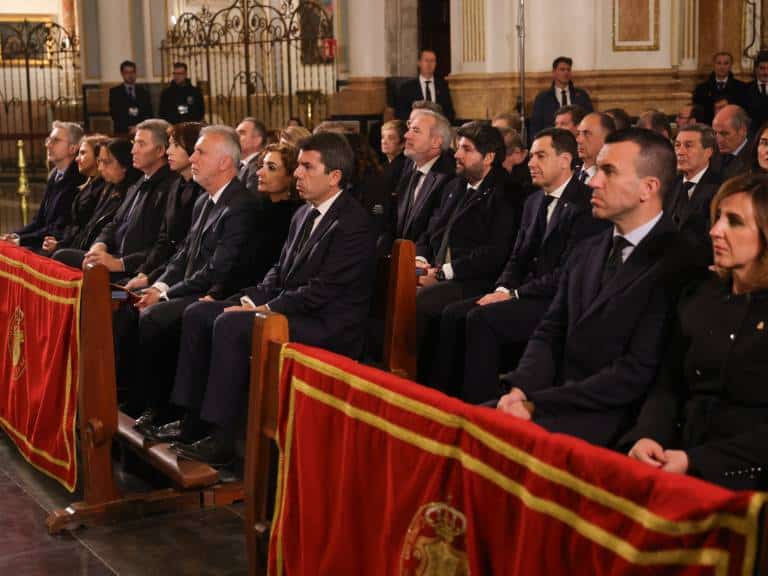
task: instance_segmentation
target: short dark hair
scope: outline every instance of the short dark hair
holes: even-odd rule
[[[181,122],[169,127],[167,131],[169,139],[173,139],[180,147],[184,149],[189,156],[193,154],[195,144],[199,138],[201,129],[206,125],[200,122]]]
[[[535,135],[533,142],[543,137],[550,137],[552,142],[552,147],[558,155],[566,153],[571,155],[571,168],[575,167],[578,156],[577,149],[577,144],[574,134],[568,130],[557,128],[546,128]]]
[[[246,117],[241,121],[251,123],[254,129],[262,138],[266,143],[268,131],[266,125],[262,122],[254,117]]]
[[[655,110],[649,110],[641,114],[639,120],[646,118],[650,126],[650,129],[660,134],[665,130],[668,136],[672,135],[671,125],[665,113]]]
[[[594,112],[593,114],[598,117],[601,128],[606,136],[616,130],[616,124],[613,117],[606,113],[602,112]]]
[[[621,130],[627,128],[631,126],[631,119],[628,113],[624,109],[620,108],[612,108],[604,111],[604,113],[612,117],[615,124],[616,130]]]
[[[434,54],[437,59],[437,53],[433,48],[429,47],[424,47],[419,50],[419,60],[423,56],[424,52],[430,52]]]
[[[505,152],[504,141],[500,132],[489,123],[481,121],[473,121],[463,124],[457,131],[457,136],[471,140],[477,150],[484,156],[489,153],[495,154],[493,165],[500,165],[505,156]]]
[[[584,117],[587,113],[585,109],[578,105],[566,105],[568,106],[563,106],[557,109],[555,113],[555,117],[565,114],[570,114],[574,124],[579,124]]]
[[[183,62],[175,62],[172,67],[173,69],[182,68],[185,70],[185,73],[188,69],[187,64]]]
[[[315,151],[319,153],[327,174],[334,170],[339,170],[342,175],[339,184],[340,188],[344,188],[354,175],[354,154],[348,141],[344,135],[334,132],[321,132],[313,135],[299,142],[299,151]]]
[[[572,58],[565,56],[559,56],[553,60],[552,66],[552,70],[556,69],[560,63],[564,63],[572,67],[573,63],[573,62]]]
[[[651,130],[633,127],[615,131],[606,137],[605,144],[610,144],[626,142],[631,142],[638,145],[639,151],[634,161],[635,171],[639,177],[655,176],[661,183],[661,196],[663,200],[675,187],[677,175],[677,161],[673,146],[669,140],[658,133]]]
[[[733,63],[734,59],[733,60],[733,56],[730,52],[724,51],[719,51],[715,53],[714,53],[712,57],[712,59],[713,63],[715,59],[719,56],[727,56],[729,59],[731,64]]]
[[[135,62],[130,60],[125,60],[121,62],[120,66],[120,70],[121,74],[123,72],[125,68],[130,67],[136,69],[137,67]]]
[[[714,131],[710,126],[702,123],[697,123],[686,126],[679,129],[678,134],[685,132],[694,132],[700,134],[701,143],[703,148],[710,148],[714,150],[716,145],[716,139]]]

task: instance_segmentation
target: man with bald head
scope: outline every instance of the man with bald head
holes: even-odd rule
[[[169,262],[156,282],[146,290],[135,306],[140,312],[138,320],[140,372],[134,384],[133,409],[148,409],[137,425],[143,433],[149,433],[148,425],[163,417],[174,376],[183,314],[186,307],[201,298],[211,299],[207,292],[215,286],[235,284],[234,289],[242,288],[247,280],[243,278],[240,285],[232,277],[252,235],[256,198],[247,191],[237,176],[240,158],[240,147],[237,133],[228,126],[209,126],[202,129],[191,158],[193,179],[207,191],[198,198],[193,211],[193,224],[183,244]]]
[[[719,162],[716,167],[723,181],[747,171],[750,165],[748,139],[750,119],[744,109],[737,105],[729,104],[716,114],[712,123],[719,152]]]
[[[615,130],[614,120],[608,115],[604,113],[590,113],[583,118],[576,130],[577,151],[582,164],[578,177],[581,182],[587,184],[597,171],[596,160],[598,154],[604,143],[606,137]]]

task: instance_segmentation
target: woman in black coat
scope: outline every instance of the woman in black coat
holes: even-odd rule
[[[768,467],[768,305],[768,175],[743,175],[727,181],[713,200],[711,211],[713,225],[711,229],[716,275],[688,291],[680,301],[677,317],[677,327],[656,387],[643,406],[636,426],[626,439],[630,442],[636,440],[628,453],[631,457],[666,471],[689,474],[734,489],[761,489],[766,487],[764,470]]]
[[[105,183],[98,196],[97,201],[90,218],[86,224],[78,229],[76,233],[70,239],[63,239],[54,246],[55,252],[52,258],[71,264],[73,258],[65,255],[71,249],[77,252],[88,250],[106,225],[111,222],[123,200],[127,189],[137,181],[142,174],[132,166],[131,142],[121,138],[107,140],[100,148],[97,159],[100,174]]]

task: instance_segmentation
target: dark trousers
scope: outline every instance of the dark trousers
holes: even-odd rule
[[[141,311],[138,315],[138,357],[141,361],[137,363],[136,377],[130,391],[131,405],[144,408],[151,408],[158,412],[163,420],[175,416],[168,403],[173,386],[179,352],[179,344],[183,314],[186,308],[197,301],[200,296],[189,296],[158,303]]]
[[[501,368],[506,366],[502,355],[504,350],[527,342],[546,312],[551,301],[547,299],[523,298],[519,300],[509,300],[482,306],[470,306],[466,302],[462,302],[446,310],[444,314],[445,332],[453,335],[449,343],[459,341],[460,323],[463,314],[466,322],[463,380],[458,396],[469,403],[480,404],[498,397],[500,392],[498,378]],[[447,348],[443,354],[451,354],[451,350]]]
[[[223,313],[224,308],[238,304],[229,300],[228,302],[197,302],[186,308],[183,317],[177,371],[170,402],[198,415],[203,420],[229,431],[236,430],[242,420],[247,400],[250,370],[250,357],[254,312],[233,312]]]
[[[416,302],[417,335],[418,355],[418,381],[423,384],[430,385],[434,383],[437,359],[437,352],[439,344],[440,319],[445,307],[457,301],[476,296],[484,292],[481,287],[469,286],[465,283],[453,281],[444,281],[433,285],[419,288],[417,293]]]

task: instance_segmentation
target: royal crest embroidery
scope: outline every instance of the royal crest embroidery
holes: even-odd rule
[[[12,363],[12,379],[17,380],[21,377],[25,370],[26,366],[26,361],[24,351],[24,343],[25,339],[24,330],[24,314],[20,307],[17,306],[12,314],[10,319],[9,340],[8,340]]]
[[[400,569],[401,576],[469,576],[470,572],[466,551],[466,537],[467,521],[465,515],[446,503],[434,502],[421,506],[410,523],[401,554]]]

